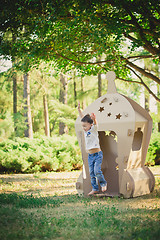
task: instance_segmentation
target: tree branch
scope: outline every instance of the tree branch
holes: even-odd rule
[[[99,66],[107,72],[109,70],[107,69],[99,63],[98,64]],[[111,66],[115,64],[115,63],[114,62],[109,65]]]
[[[130,56],[126,58],[128,59],[140,58],[139,59],[141,58],[143,59],[144,58],[155,58],[155,56],[151,55],[138,55],[136,56]]]
[[[130,15],[131,19],[130,21],[132,21],[133,25],[137,28],[139,35],[141,39],[145,44],[142,46],[146,49],[153,54],[157,54],[160,55],[160,53],[159,49],[156,48],[152,46],[152,44],[147,40],[143,31],[143,29],[138,22],[136,18],[130,10],[127,5],[127,4],[122,1],[122,5],[126,12]],[[131,37],[130,35],[129,37]]]
[[[129,69],[140,79],[140,83],[139,81],[134,81],[121,78],[118,77],[118,79],[122,80],[123,81],[134,83],[143,85],[147,90],[156,100],[156,101],[160,102],[160,100],[149,88],[144,82],[140,76],[132,69],[130,67],[126,67]],[[99,64],[98,64],[101,68],[107,71],[109,70],[107,69]]]
[[[83,62],[76,60],[72,59],[62,55],[63,54],[60,54],[56,52],[55,51],[56,56],[60,57],[69,61],[70,61],[83,65],[81,64],[85,64],[88,65],[86,64],[91,65],[96,65],[97,64],[109,62],[110,60],[99,61],[95,62],[85,62],[81,61]]]
[[[145,44],[143,45],[144,49],[145,49],[151,53],[155,55],[155,54],[159,56],[160,55],[160,51],[159,48],[153,47],[151,43],[150,45],[150,42],[146,40],[142,39],[143,42],[144,40]],[[137,40],[137,39],[133,37],[128,34],[124,33],[124,36],[130,40],[134,42],[138,41]]]
[[[118,79],[123,81],[128,82],[139,84],[143,85],[142,84],[142,83],[138,81],[134,81],[126,79],[125,79],[118,77],[117,76]]]
[[[145,70],[139,67],[126,59],[127,58],[122,57],[122,59],[126,61],[127,65],[128,65],[134,69],[139,72],[143,75],[146,76],[146,77],[151,79],[159,84],[160,84],[160,78],[157,77],[151,73],[146,72]]]
[[[136,82],[143,85],[152,96],[159,102],[160,102],[160,100],[150,89],[145,83],[142,79],[132,68],[128,67],[126,68],[130,69],[140,80],[140,82],[134,81],[135,82]],[[132,82],[131,80],[130,82]]]

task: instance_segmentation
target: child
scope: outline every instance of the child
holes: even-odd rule
[[[92,195],[99,192],[98,184],[98,180],[97,182],[98,179],[103,193],[104,192],[107,190],[107,183],[105,179],[101,170],[101,166],[103,158],[103,153],[100,148],[98,135],[97,126],[97,122],[96,117],[94,113],[91,113],[91,115],[88,114],[84,116],[83,115],[80,108],[80,103],[78,103],[78,111],[81,118],[82,126],[84,133],[85,139],[86,149],[88,153],[88,160],[89,170],[91,179],[92,191],[87,195]]]

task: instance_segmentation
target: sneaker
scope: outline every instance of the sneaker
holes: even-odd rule
[[[107,184],[101,188],[102,192],[108,191],[107,190]]]
[[[88,192],[88,196],[94,195],[95,194],[99,192],[100,191],[96,191],[92,190],[89,194]]]

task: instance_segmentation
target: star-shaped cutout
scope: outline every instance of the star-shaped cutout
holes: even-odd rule
[[[116,119],[120,119],[122,115],[120,113],[116,115]]]
[[[110,117],[111,115],[111,113],[108,113],[107,116]]]
[[[98,111],[100,112],[104,111],[104,107],[100,107]]]

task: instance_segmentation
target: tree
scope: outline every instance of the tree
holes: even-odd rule
[[[50,137],[50,134],[49,121],[48,106],[47,97],[45,93],[43,96],[44,113],[45,123],[45,135],[48,137]]]
[[[36,99],[34,98],[38,98],[39,103],[43,98],[43,108],[40,103],[39,105],[41,110],[39,110],[39,114],[41,114],[41,116],[44,116],[44,123],[45,135],[48,137],[50,137],[50,126],[49,117],[48,106],[49,96],[51,93],[54,94],[53,91],[54,78],[50,76],[51,66],[48,65],[50,64],[46,64],[43,62],[42,61],[37,69],[33,69],[32,72],[33,76],[32,77],[32,86],[31,86],[33,91],[32,98],[34,101],[33,107],[37,110],[38,106],[35,106]],[[39,116],[38,118],[41,118],[41,124],[43,127],[43,122],[42,120],[43,118]]]
[[[102,84],[101,73],[98,73],[98,97],[102,96],[101,95],[102,89]]]
[[[25,127],[25,137],[28,137],[32,139],[33,137],[32,120],[31,112],[30,99],[30,88],[29,77],[28,72],[26,73],[24,73],[24,114],[26,126]]]
[[[160,105],[158,102],[157,106],[158,114],[157,114],[159,119],[158,120],[158,132],[160,132]],[[157,93],[159,97],[160,94],[160,86],[157,86]]]
[[[38,62],[39,59],[49,60],[53,59],[59,69],[68,70],[74,67],[78,68],[83,74],[96,74],[100,71],[114,70],[120,79],[132,82],[128,74],[131,71],[138,75],[141,74],[146,77],[159,84],[160,79],[154,72],[150,73],[138,64],[137,60],[148,58],[154,60],[158,65],[160,54],[159,48],[160,44],[159,40],[160,26],[159,1],[155,0],[143,0],[139,1],[127,0],[95,0],[91,1],[85,0],[72,0],[66,1],[60,0],[58,1],[46,0],[38,2],[36,0],[26,1],[22,5],[20,1],[16,0],[12,5],[9,1],[5,1],[5,8],[0,12],[2,26],[0,31],[3,31],[2,38],[1,52],[6,53],[6,46],[10,46],[11,52],[17,50],[16,54],[20,57],[27,52],[28,56],[33,60],[32,64]],[[18,35],[17,40],[13,47],[9,45],[7,41],[4,41],[4,33],[13,26]],[[147,86],[144,81],[136,81],[136,83],[144,85],[147,89]],[[127,51],[123,48],[123,43],[129,43]],[[95,60],[103,54],[102,60]],[[23,26],[27,29],[25,33],[23,31]],[[160,99],[152,93],[159,102]],[[139,50],[143,49],[143,55]]]
[[[77,106],[77,91],[76,86],[77,88],[76,79],[76,73],[74,70],[73,75],[73,79],[74,93],[74,103],[75,109]]]
[[[14,67],[13,68],[13,78],[12,76],[13,80],[13,108],[14,122],[14,129],[16,136],[17,134],[17,123],[16,119],[17,109],[17,77],[16,73],[14,69]],[[12,62],[13,66],[14,66],[14,62],[16,61],[12,60]]]
[[[60,90],[59,101],[64,104],[67,104],[67,95],[68,85],[67,78],[64,74],[60,73]],[[65,123],[61,121],[59,123],[59,134],[61,135],[68,131],[67,128],[67,126],[65,126]]]
[[[40,81],[39,85],[40,84],[43,91],[43,103],[44,113],[45,129],[45,135],[48,137],[50,137],[50,133],[49,118],[48,105],[47,92],[47,88],[43,75],[46,72],[43,72],[43,68],[40,68]]]
[[[84,83],[84,79],[81,75],[81,90],[82,94],[83,94],[85,90]],[[85,102],[83,98],[82,103],[82,109],[85,109]]]

